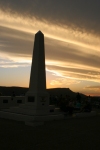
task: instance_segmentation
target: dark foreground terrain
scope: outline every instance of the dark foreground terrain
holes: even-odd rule
[[[94,116],[96,117],[84,118],[79,118],[81,119],[75,118],[71,119],[71,118],[66,120],[60,121],[47,122],[42,126],[35,127],[25,126],[23,122],[18,122],[9,120],[1,119],[0,120],[0,150],[100,150],[100,116]]]

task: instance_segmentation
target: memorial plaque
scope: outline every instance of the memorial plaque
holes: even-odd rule
[[[41,98],[41,102],[46,102],[46,96],[40,96]]]
[[[28,98],[28,102],[34,102],[35,101],[35,97],[33,96],[29,96]]]
[[[54,112],[54,109],[50,109],[50,112]]]
[[[22,100],[17,100],[17,103],[22,103]]]
[[[5,99],[4,98],[3,103],[8,103],[8,101],[9,100]]]

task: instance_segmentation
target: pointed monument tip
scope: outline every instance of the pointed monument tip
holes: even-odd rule
[[[35,34],[43,34],[40,30]]]

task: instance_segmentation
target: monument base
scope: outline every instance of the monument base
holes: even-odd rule
[[[25,123],[25,125],[36,126],[44,124],[44,121],[51,121],[55,120],[64,119],[64,115],[59,112],[57,115],[57,113],[55,114],[41,115],[35,115],[29,114],[31,115],[26,114],[28,115],[20,113],[16,112],[18,113],[7,111],[7,109],[5,110],[1,110],[0,113],[0,118],[8,119],[13,120],[20,121],[24,121]]]
[[[30,90],[26,93],[25,100],[25,104],[20,106],[19,110],[21,113],[21,111],[27,114],[38,115],[47,115],[49,112],[49,95],[46,91],[42,92],[44,91],[40,92],[33,92]]]
[[[60,119],[64,118],[64,116],[60,110],[61,109],[55,109],[55,106],[53,105],[49,105],[49,97],[48,93],[44,92],[42,92],[34,93],[29,91],[26,95],[25,100],[26,98],[25,104],[18,105],[20,106],[18,107],[11,107],[8,109],[4,109],[0,111],[0,118],[10,119],[13,120],[20,121],[24,121],[26,125],[28,125],[32,123],[33,125],[31,126],[39,125],[43,124],[44,121],[49,121],[53,120]]]
[[[32,113],[31,112],[27,114],[25,111],[25,113],[18,111],[16,107],[14,108],[12,109],[13,108],[2,110],[0,112],[0,118],[11,119],[9,120],[24,121],[25,123],[25,125],[34,126],[36,126],[43,125],[45,121],[52,121],[57,120],[68,119],[69,117],[70,116],[65,116],[63,112],[59,112],[61,111],[57,108],[57,110],[56,108],[54,112],[50,112],[46,115],[32,115]],[[78,113],[74,114],[71,118],[74,118],[72,117],[77,118],[88,117],[92,117],[97,115],[95,111],[91,111],[90,113]],[[15,112],[11,110],[14,110],[16,108],[16,111]],[[52,108],[53,108],[53,106],[49,106]]]

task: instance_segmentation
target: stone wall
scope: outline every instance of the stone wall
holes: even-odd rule
[[[19,106],[20,104],[24,104],[25,102],[25,96],[17,96],[13,97],[9,96],[0,96],[0,109],[13,107],[14,106]]]

